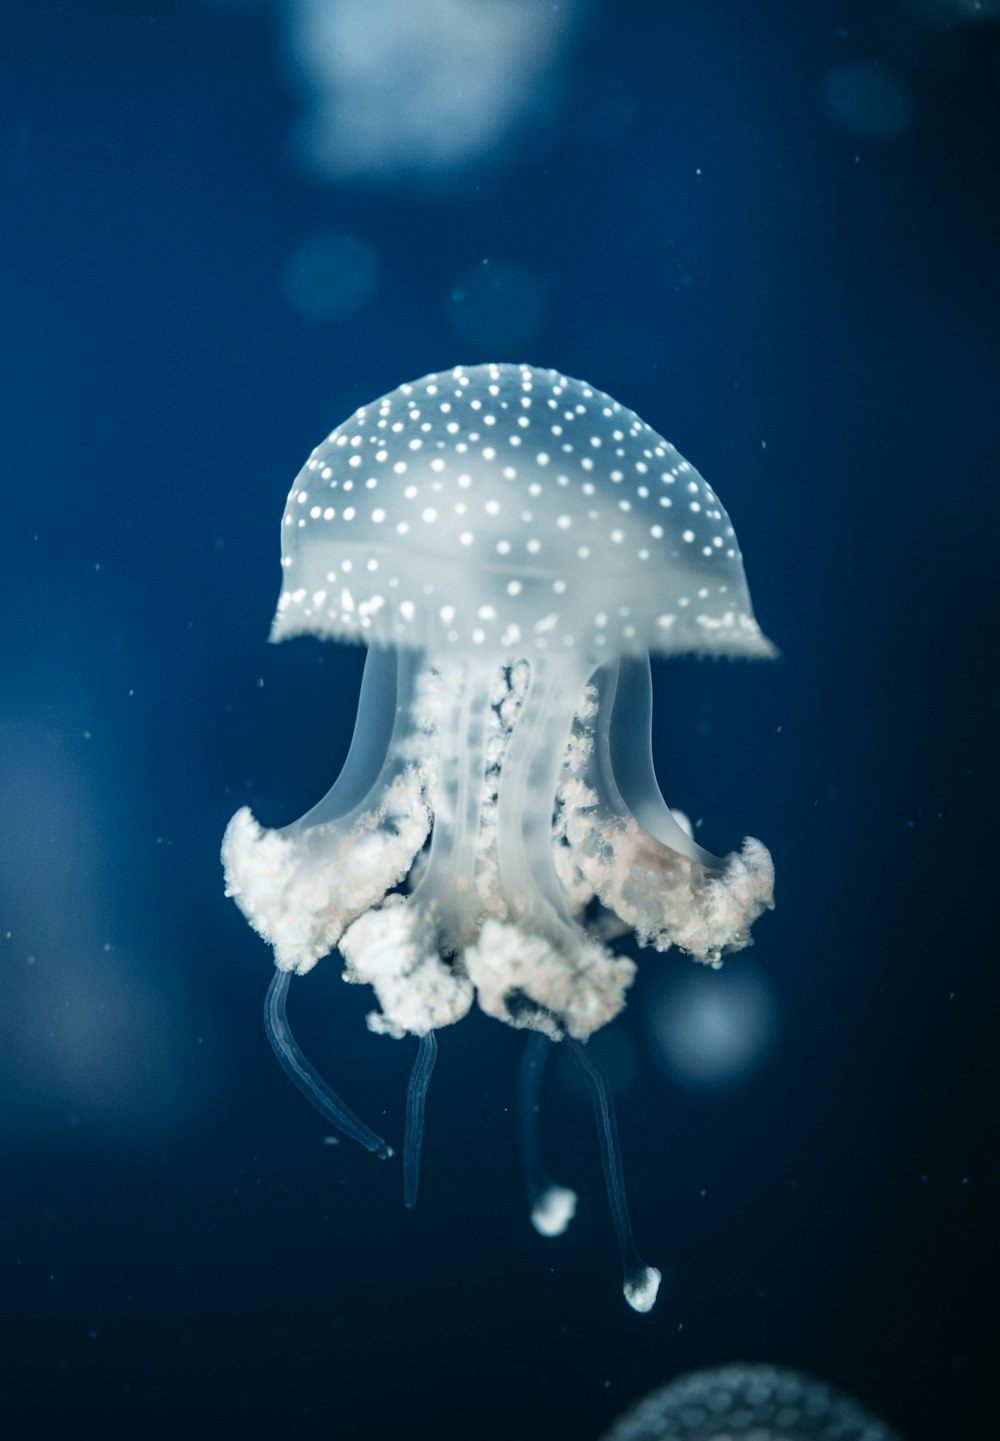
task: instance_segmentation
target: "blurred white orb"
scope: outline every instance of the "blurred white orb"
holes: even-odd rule
[[[914,112],[908,89],[900,78],[890,70],[871,61],[854,61],[838,66],[827,73],[820,83],[819,98],[822,109],[833,126],[851,139],[866,141],[887,141],[898,138],[908,130],[913,122]]]
[[[286,300],[299,314],[323,321],[336,321],[361,312],[374,297],[378,282],[378,264],[375,252],[367,242],[352,234],[330,231],[315,234],[301,241],[288,255],[282,269],[281,288]]]
[[[741,958],[714,970],[687,963],[683,972],[676,969],[669,979],[665,979],[644,1014],[653,1061],[674,1080],[693,1087],[716,1088],[733,1086],[749,1079],[770,1053],[778,1031],[779,1011],[770,985],[761,969]]]

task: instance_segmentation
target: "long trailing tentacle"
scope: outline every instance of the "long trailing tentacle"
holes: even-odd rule
[[[552,1043],[542,1032],[531,1032],[523,1049],[518,1072],[517,1088],[518,1102],[517,1108],[519,1143],[532,1223],[538,1233],[547,1237],[559,1236],[566,1230],[576,1211],[577,1196],[574,1191],[553,1181],[546,1172],[542,1160],[539,1119],[541,1091],[545,1067]]]
[[[267,992],[264,1010],[265,1030],[276,1056],[288,1076],[312,1104],[336,1129],[382,1159],[388,1159],[393,1153],[392,1148],[345,1105],[304,1056],[291,1032],[286,1015],[286,1001],[291,972],[276,970]]]
[[[425,1116],[426,1099],[437,1054],[437,1042],[435,1033],[432,1029],[421,1036],[408,1085],[403,1155],[404,1191],[404,1203],[409,1210],[416,1205],[419,1186],[419,1173]]]
[[[613,1101],[602,1073],[587,1055],[585,1046],[568,1036],[565,1042],[583,1073],[589,1088],[597,1122],[605,1182],[620,1252],[623,1272],[623,1293],[630,1306],[638,1312],[648,1312],[655,1302],[661,1278],[661,1272],[642,1261],[635,1248],[627,1202],[618,1134]]]

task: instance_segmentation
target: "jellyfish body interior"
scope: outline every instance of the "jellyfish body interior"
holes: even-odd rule
[[[608,943],[624,932],[662,953],[674,946],[708,965],[749,944],[752,921],[772,905],[773,871],[767,850],[754,838],[723,859],[699,847],[662,798],[652,765],[650,652],[765,657],[775,653],[755,622],[734,529],[714,492],[668,442],[610,397],[556,372],[515,365],[482,365],[424,377],[359,410],[314,451],[289,494],[282,527],[283,584],[271,637],[276,640],[304,633],[369,644],[356,727],[346,764],[330,792],[298,822],[268,831],[244,807],[232,818],[222,847],[227,890],[273,949],[279,974],[302,973],[339,948],[347,981],[370,985],[378,1002],[367,1023],[382,1035],[427,1037],[478,1007],[507,1024],[578,1045],[622,1010],[636,965]],[[268,1008],[269,1034],[286,1070],[326,1117],[380,1156],[390,1149],[332,1094],[296,1049],[286,1022],[283,985]],[[605,1172],[618,1226],[630,1304],[648,1310],[659,1273],[640,1264],[632,1249],[613,1114],[581,1049],[602,1127]],[[419,1144],[433,1049],[422,1042],[412,1083],[405,1162],[407,1199],[415,1199]]]

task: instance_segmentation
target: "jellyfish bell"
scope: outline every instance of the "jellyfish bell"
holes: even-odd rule
[[[742,560],[729,519],[711,488],[668,442],[611,397],[553,371],[506,364],[469,367],[408,384],[357,411],[313,452],[290,491],[282,525],[283,584],[272,634],[274,641],[298,634],[515,659],[572,652],[591,667],[621,655],[704,653],[761,657],[775,654],[753,617]]]
[[[292,487],[282,525],[284,581],[272,632],[275,641],[304,633],[371,644],[373,684],[363,692],[357,731],[364,750],[320,807],[281,832],[259,832],[243,810],[228,843],[238,898],[274,945],[281,968],[306,971],[406,875],[433,825],[432,853],[413,901],[380,908],[347,945],[348,956],[379,976],[379,961],[362,959],[379,938],[422,951],[438,983],[422,1002],[412,976],[402,997],[382,996],[378,1028],[418,1034],[464,1015],[474,997],[463,971],[478,969],[478,1004],[514,1024],[584,1037],[620,1009],[622,996],[597,993],[632,975],[573,923],[589,890],[661,950],[674,941],[704,960],[746,943],[748,925],[770,899],[770,866],[755,842],[737,865],[716,864],[675,822],[644,763],[648,674],[639,657],[689,652],[758,656],[774,653],[754,620],[733,527],[711,489],[667,442],[609,397],[551,371],[507,365],[475,367],[427,377],[359,410],[315,451]],[[373,749],[372,732],[394,704],[398,722],[346,849],[342,790]],[[543,949],[583,950],[582,992],[545,970]],[[495,962],[510,927],[523,960]],[[392,704],[386,663],[385,646],[399,652]],[[439,971],[440,953],[461,956],[471,946],[476,954]]]
[[[789,1368],[768,1363],[733,1363],[684,1374],[642,1398],[617,1419],[601,1441],[661,1441],[661,1437],[682,1441],[731,1441],[740,1436],[755,1441],[901,1441],[899,1435],[858,1401],[819,1378]]]
[[[321,803],[292,825],[267,831],[244,806],[231,820],[222,848],[227,890],[274,951],[278,974],[269,997],[269,1032],[286,1069],[317,1105],[369,1148],[386,1155],[389,1149],[338,1101],[293,1045],[283,1009],[288,979],[339,947],[346,980],[370,985],[378,1002],[367,1022],[374,1032],[421,1037],[421,1085],[412,1086],[406,1137],[420,1134],[435,1031],[462,1018],[474,1004],[500,1021],[574,1045],[601,1117],[609,1192],[622,1196],[611,1103],[579,1044],[620,1012],[636,966],[607,943],[616,931],[663,952],[673,946],[708,964],[749,944],[751,923],[772,904],[773,868],[765,846],[752,838],[723,860],[700,848],[673,816],[657,785],[651,758],[651,653],[768,657],[775,652],[755,621],[734,529],[713,490],[667,441],[609,396],[553,370],[506,364],[461,367],[405,385],[356,412],[315,450],[292,486],[282,524],[283,582],[271,639],[307,634],[369,645],[355,733],[343,772]],[[628,1295],[643,1310],[652,1282],[633,1254],[616,1205]],[[416,1152],[404,1146],[404,1168],[412,1179]]]

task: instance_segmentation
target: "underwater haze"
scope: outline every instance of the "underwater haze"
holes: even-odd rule
[[[1000,41],[997,0],[557,0],[8,0],[0,17],[2,411],[0,430],[0,958],[0,1432],[14,1441],[67,1435],[570,1441],[659,1434],[710,1441],[717,1412],[762,1436],[979,1441],[997,1431],[998,997],[991,861],[996,816]],[[586,397],[538,439],[508,533],[504,469],[471,466],[470,496],[500,528],[466,528],[461,474],[413,592],[460,583],[461,602],[418,617],[354,573],[324,620],[326,551],[309,551],[268,644],[282,583],[282,513],[299,472],[330,480],[307,531],[350,567],[345,487],[332,433],[376,437],[374,402],[426,377],[421,403],[468,374],[564,404]],[[379,825],[416,826],[400,864],[295,829],[342,772],[359,714],[359,743],[398,766]],[[524,879],[442,922],[452,813],[430,805],[436,767],[456,766],[451,794],[467,799],[472,755],[484,784],[480,842],[494,813]],[[371,526],[431,527],[443,502],[403,490],[422,418],[404,397],[408,455],[387,448]],[[431,961],[393,948],[410,866]],[[568,679],[531,751],[518,753],[538,676]],[[497,635],[491,669],[449,671],[451,638]],[[545,492],[565,426],[587,424],[587,458]],[[608,880],[634,812],[662,847]],[[474,418],[443,412],[433,433],[461,470]],[[648,893],[680,877],[698,901],[653,924]],[[607,457],[634,419],[634,475],[623,504]],[[268,912],[289,833],[311,864]],[[555,544],[573,604],[538,600]],[[606,721],[617,789],[585,768]],[[383,628],[366,683],[359,595]],[[543,557],[509,576],[481,537]],[[519,811],[488,788],[520,754]],[[570,934],[586,985],[560,1011]],[[716,559],[736,609],[696,589]],[[243,815],[243,849],[222,874],[222,835]],[[683,482],[690,529],[659,498]],[[520,628],[544,640],[521,673]],[[668,1382],[663,1402],[617,1419]],[[651,493],[642,456],[664,460]]]

